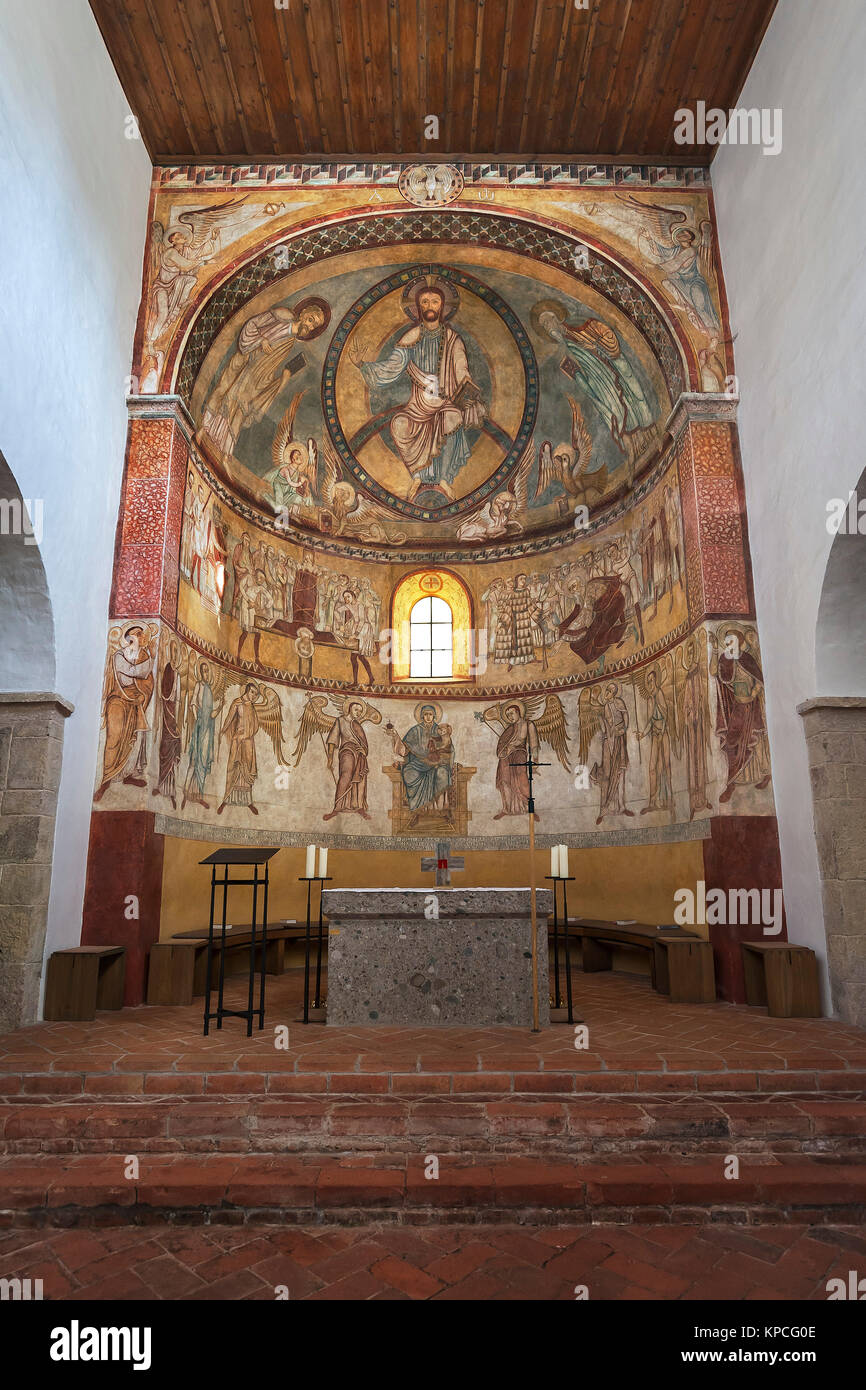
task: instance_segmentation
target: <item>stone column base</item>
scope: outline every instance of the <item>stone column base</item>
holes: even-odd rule
[[[45,692],[0,692],[0,1031],[7,1031],[37,1020],[54,842],[55,817],[62,759],[63,723],[74,707],[56,694]]]
[[[817,697],[797,706],[804,721],[812,785],[815,828],[821,875],[829,976],[834,1009],[844,1021],[866,1028],[866,697]]]

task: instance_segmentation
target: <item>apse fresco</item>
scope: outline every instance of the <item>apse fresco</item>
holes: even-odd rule
[[[703,837],[713,815],[773,815],[773,795],[734,422],[736,387],[706,171],[576,166],[465,166],[421,178],[402,166],[312,166],[158,170],[134,368],[136,392],[104,695],[96,808],[155,810],[162,833],[244,842],[301,843],[313,824],[324,843],[424,842],[443,833],[479,846],[504,844],[526,832],[526,755],[545,763],[536,788],[539,830],[588,844]],[[449,618],[449,655],[415,676],[415,605],[435,598]],[[153,541],[146,520],[164,488],[165,536]]]
[[[635,472],[661,443],[661,426],[673,404],[661,374],[628,319],[561,274],[549,288],[521,269],[485,269],[474,254],[457,261],[386,262],[329,276],[326,264],[315,295],[288,295],[279,281],[233,316],[206,359],[192,402],[203,456],[258,504],[301,529],[383,545],[448,541],[471,545],[567,526],[577,505],[598,506],[633,483]]]
[[[323,842],[354,843],[362,836],[411,838],[442,834],[485,840],[524,832],[528,804],[527,753],[544,764],[535,788],[540,832],[593,837],[628,828],[634,839],[683,838],[713,814],[773,814],[762,671],[754,624],[703,625],[663,655],[629,674],[596,681],[580,690],[513,695],[487,702],[300,690],[254,677],[203,656],[164,628],[132,621],[111,627],[103,708],[103,731],[96,797],[108,809],[143,807],[160,813],[164,829],[180,833],[194,821],[206,836],[246,842],[264,833],[277,843],[304,843],[304,833],[318,823]]]

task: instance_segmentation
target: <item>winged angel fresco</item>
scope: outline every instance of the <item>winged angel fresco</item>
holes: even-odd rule
[[[631,195],[619,195],[621,199],[642,219],[636,238],[639,248],[647,258],[665,271],[664,287],[686,314],[693,326],[713,339],[718,338],[721,328],[713,303],[711,287],[715,280],[712,223],[705,218],[696,225],[693,209],[681,205],[668,207],[639,200]]]
[[[527,765],[530,757],[536,762],[542,742],[549,745],[566,771],[570,773],[567,721],[562,703],[556,693],[518,699],[507,699],[475,715],[491,728],[498,729],[496,787],[501,799],[501,809],[493,816],[496,820],[513,815],[527,814],[529,805],[529,778]]]
[[[152,223],[150,246],[150,287],[145,335],[145,349],[156,356],[161,370],[162,354],[157,352],[155,346],[178,319],[194,288],[200,268],[221,250],[222,234],[236,218],[240,207],[247,199],[244,195],[225,200],[210,207],[182,210],[166,227],[158,219]]]
[[[522,455],[508,490],[498,493],[477,512],[465,520],[458,526],[456,534],[459,540],[468,541],[497,539],[511,533],[523,532],[523,523],[519,518],[527,514],[529,481],[535,460],[535,449],[531,440]]]
[[[381,724],[382,714],[366,701],[353,696],[341,700],[325,695],[312,695],[308,699],[300,718],[294,753],[294,766],[298,766],[311,740],[320,739],[329,771],[335,786],[333,807],[322,818],[327,821],[344,812],[355,812],[365,819],[370,819],[367,804],[368,758],[369,750],[364,723]]]
[[[176,807],[176,777],[183,751],[187,751],[188,763],[183,785],[181,811],[190,801],[210,810],[206,795],[207,785],[224,739],[229,750],[225,789],[218,813],[228,805],[246,806],[255,815],[259,814],[252,795],[258,772],[255,741],[260,731],[268,736],[279,768],[286,769],[287,761],[283,748],[282,708],[279,693],[256,681],[240,682],[234,672],[196,655],[172,638],[162,664],[158,686],[160,731],[158,783],[152,794],[166,796]],[[230,703],[221,726],[219,722],[232,690],[241,691]]]
[[[587,471],[592,456],[593,442],[578,402],[572,397],[567,396],[572,416],[571,441],[558,444],[552,451],[549,441],[545,441],[540,452],[538,477],[535,495],[536,503],[552,484],[556,484],[575,505],[585,505],[604,494],[608,483],[608,471],[605,465],[591,472]]]
[[[377,542],[397,545],[405,543],[406,535],[402,532],[392,532],[381,525],[379,509],[375,505],[358,493],[354,486],[341,476],[340,461],[326,434],[324,442],[324,475],[322,485],[322,498],[321,529],[329,534],[355,538],[367,542]]]
[[[314,507],[317,501],[318,461],[318,448],[314,438],[309,438],[304,445],[294,438],[294,421],[304,390],[296,393],[281,420],[273,439],[271,447],[272,468],[264,477],[263,481],[272,488],[274,510],[297,516]]]

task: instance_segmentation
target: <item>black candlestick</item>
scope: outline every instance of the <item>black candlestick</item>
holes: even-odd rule
[[[573,1009],[570,955],[569,921],[567,899],[567,883],[575,880],[573,876],[562,877],[548,874],[546,878],[552,881],[554,896],[554,965],[555,987],[555,1008],[561,1007],[561,1000],[559,984],[559,949],[557,883],[563,883],[563,911],[567,1009],[567,1019],[569,1024],[573,1023]]]
[[[309,1021],[310,963],[311,898],[313,882],[322,885],[331,880],[331,876],[323,877],[315,875],[311,877],[300,876],[298,881],[307,883],[307,895],[305,941],[304,1008],[303,1021],[306,1025]],[[317,957],[315,997],[313,1007],[317,1009],[321,1007],[320,995],[323,948],[323,922],[322,889],[320,888],[317,940]]]

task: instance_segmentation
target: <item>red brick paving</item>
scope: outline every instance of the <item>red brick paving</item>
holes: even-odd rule
[[[520,1029],[306,1028],[299,1023],[301,978],[296,971],[269,983],[268,1028],[248,1039],[237,1020],[205,1039],[201,1035],[202,1006],[128,1009],[86,1023],[42,1024],[0,1038],[0,1271],[10,1262],[52,1283],[47,1297],[263,1299],[284,1284],[294,1299],[572,1299],[576,1283],[600,1299],[823,1298],[825,1280],[866,1256],[866,1032],[827,1020],[779,1020],[743,1007],[672,1005],[639,977],[575,974],[575,998],[592,1046],[577,1051],[570,1028],[556,1024],[536,1037]],[[730,1152],[741,1157],[740,1181],[726,1181],[721,1159]],[[422,1160],[431,1152],[441,1160],[438,1180],[426,1179]],[[127,1180],[122,1163],[129,1152],[140,1159],[140,1177]],[[276,1050],[273,1028],[288,1021],[289,1048]]]
[[[538,1035],[516,1028],[334,1028],[300,1024],[301,972],[269,979],[265,1030],[247,1038],[241,1021],[229,1020],[221,1031],[202,1037],[202,1000],[188,1006],[139,1008],[99,1014],[92,1023],[41,1023],[0,1037],[0,1094],[4,1098],[97,1094],[114,1097],[247,1094],[464,1095],[480,1086],[503,1095],[530,1090],[570,1094],[684,1090],[852,1092],[866,1090],[866,1032],[828,1019],[770,1019],[765,1010],[725,1004],[677,1005],[652,992],[646,979],[618,973],[574,976],[576,1008],[589,1029],[589,1050],[576,1050],[568,1025],[553,1025]],[[274,1047],[274,1027],[288,1023],[289,1047],[284,1051]],[[242,984],[229,981],[227,1002],[241,1002]]]
[[[94,1233],[13,1231],[0,1234],[0,1276],[43,1279],[46,1300],[226,1300],[275,1299],[278,1288],[287,1289],[290,1299],[364,1300],[390,1298],[421,1300],[574,1300],[576,1286],[586,1285],[590,1300],[823,1300],[829,1278],[847,1278],[849,1269],[866,1259],[866,1233],[860,1228],[773,1226],[747,1235],[729,1226],[640,1228],[639,1238],[622,1226],[534,1228],[445,1226],[411,1231],[380,1225],[353,1229],[261,1227],[253,1231],[210,1226],[191,1231],[165,1226],[122,1228]]]

